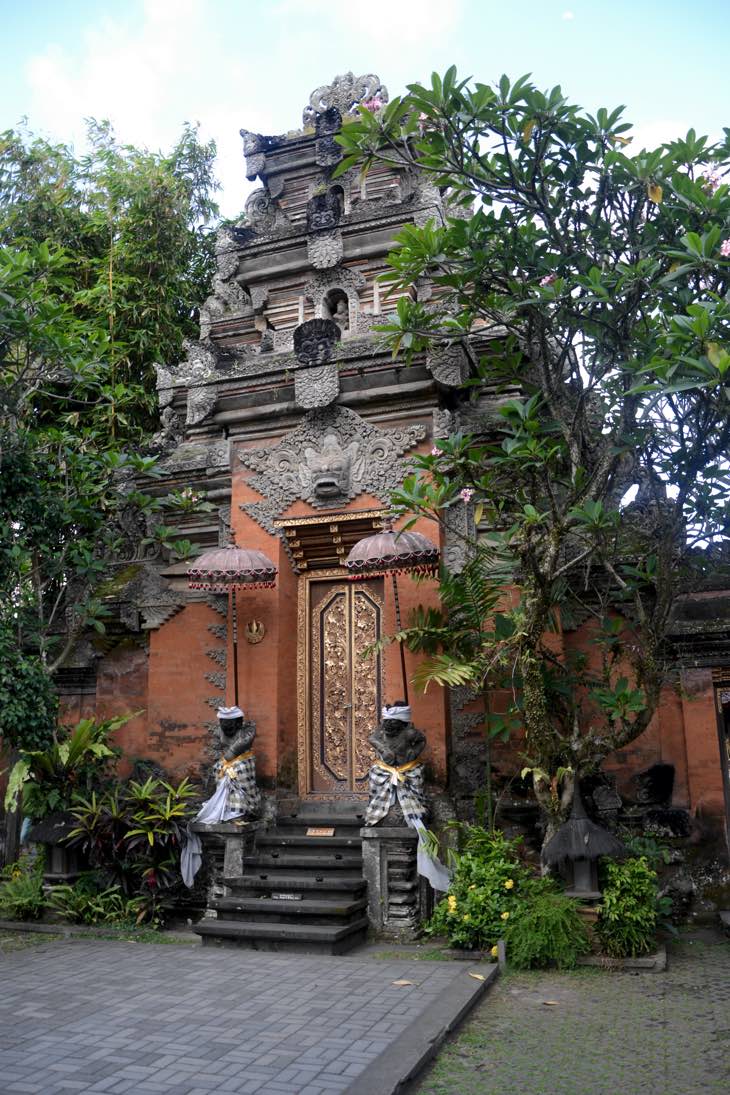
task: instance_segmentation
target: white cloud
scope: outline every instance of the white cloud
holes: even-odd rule
[[[570,21],[574,20],[575,16],[573,10],[565,10],[561,17],[563,21]]]
[[[109,118],[120,141],[167,151],[174,143],[184,121],[200,121],[203,138],[215,137],[218,148],[217,172],[223,184],[222,209],[227,216],[240,212],[250,187],[244,177],[240,127],[271,134],[297,127],[310,92],[343,71],[377,72],[396,95],[407,81],[433,67],[442,69],[463,20],[466,0],[392,0],[387,7],[373,11],[372,5],[334,5],[328,0],[251,0],[239,10],[201,0],[142,0],[141,10],[121,6],[91,15],[71,48],[63,49],[53,41],[31,55],[25,67],[29,99],[26,110],[33,130],[84,149],[84,117]],[[413,72],[415,55],[420,72]]]

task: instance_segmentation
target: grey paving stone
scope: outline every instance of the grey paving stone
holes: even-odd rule
[[[293,1095],[307,1089],[320,1093],[345,1091],[353,1075],[361,1073],[452,984],[465,977],[464,965],[333,957],[148,947],[134,944],[74,941],[3,954],[0,976],[7,974],[7,987],[0,995],[0,1074],[6,1074],[2,1095],[36,1095],[76,1091],[88,1095]],[[414,986],[405,990],[391,986],[394,979],[412,979]]]

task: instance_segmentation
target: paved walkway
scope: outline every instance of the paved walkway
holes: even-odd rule
[[[563,974],[509,974],[500,980],[449,1044],[443,1048],[434,1066],[414,1089],[420,1095],[706,1095],[730,1092],[730,942],[711,937],[702,942],[671,944],[667,973],[606,973],[596,969]]]
[[[68,1095],[72,1092],[141,1095],[208,1095],[212,1093],[274,1095],[329,1095],[339,1092],[390,1092],[394,1083],[422,1053],[424,1030],[434,1037],[443,1030],[444,1017],[455,1018],[485,986],[483,974],[470,978],[473,964],[395,959],[320,957],[128,943],[59,941],[0,954],[0,1092],[5,1095]]]

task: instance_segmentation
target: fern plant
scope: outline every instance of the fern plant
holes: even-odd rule
[[[587,930],[578,910],[578,903],[558,891],[552,881],[545,879],[535,881],[516,917],[508,922],[505,934],[508,958],[511,965],[519,969],[555,967],[559,969],[574,969],[579,957],[591,949]]]

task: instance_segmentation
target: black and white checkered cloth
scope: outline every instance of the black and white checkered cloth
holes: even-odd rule
[[[258,814],[261,804],[261,793],[256,784],[256,776],[255,757],[249,753],[228,761],[222,757],[215,763],[213,771],[216,781],[227,778],[228,790],[226,805],[226,813],[229,818],[245,815],[250,816]]]
[[[365,825],[374,825],[385,817],[396,802],[400,805],[408,825],[415,828],[423,825],[427,812],[427,805],[423,764],[416,762],[396,767],[392,767],[381,762],[375,762],[371,767],[369,777],[369,801],[365,816]]]

